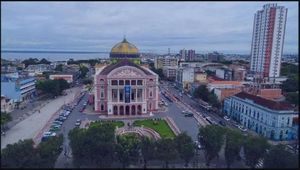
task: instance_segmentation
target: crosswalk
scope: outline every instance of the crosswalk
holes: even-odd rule
[[[255,168],[263,168],[263,159],[259,159],[258,163],[256,164]]]

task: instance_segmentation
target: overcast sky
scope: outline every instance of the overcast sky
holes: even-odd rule
[[[228,53],[250,53],[254,15],[256,11],[261,9],[266,2],[1,2],[1,50],[39,50],[80,51],[110,51],[113,45],[121,41],[125,34],[128,41],[134,44],[139,48],[141,52],[149,52],[166,53],[170,47],[172,53],[177,53],[181,48],[190,49],[194,49],[198,52],[218,51]],[[298,2],[275,2],[279,5],[282,5],[288,8],[288,13],[284,49],[284,53],[297,53],[299,44],[298,33]]]

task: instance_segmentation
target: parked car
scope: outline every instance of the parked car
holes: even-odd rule
[[[238,126],[238,127],[241,131],[246,132],[248,130],[246,128],[242,126]]]
[[[60,125],[62,125],[64,123],[60,121],[53,121],[53,124]]]
[[[80,126],[81,122],[81,120],[79,119],[77,119],[75,125],[76,126]]]
[[[53,132],[61,130],[61,126],[51,126],[50,130],[48,131]]]
[[[60,116],[58,117],[64,120],[68,119],[67,118],[66,116]]]
[[[183,112],[182,110],[182,114],[186,114],[188,112],[184,110]]]
[[[224,116],[224,118],[227,122],[228,121],[231,119],[227,116]]]
[[[54,132],[46,131],[48,132],[44,132],[43,136],[56,136],[56,133]]]

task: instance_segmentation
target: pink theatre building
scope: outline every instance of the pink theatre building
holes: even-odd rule
[[[138,50],[135,46],[125,39],[113,47],[110,54],[111,64],[102,66],[97,68],[94,79],[94,88],[95,92],[94,96],[95,111],[104,114],[118,116],[144,115],[149,113],[158,109],[159,94],[158,93],[158,75],[146,67],[140,65],[140,60]]]

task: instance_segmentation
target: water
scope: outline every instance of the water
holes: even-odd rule
[[[107,52],[25,52],[17,51],[19,52],[13,51],[1,51],[1,58],[4,59],[12,60],[16,59],[20,59],[22,60],[30,58],[36,58],[40,60],[40,59],[44,58],[48,60],[49,61],[65,61],[72,58],[72,59],[76,60],[85,59],[100,59],[98,58],[104,59],[109,57],[109,53]]]

